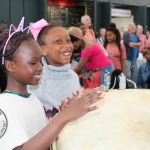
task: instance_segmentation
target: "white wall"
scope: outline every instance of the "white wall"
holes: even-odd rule
[[[112,18],[111,21],[112,22],[116,24],[117,28],[121,31],[127,32],[125,31],[127,31],[127,27],[130,22],[133,22],[134,19],[133,16],[130,18]]]

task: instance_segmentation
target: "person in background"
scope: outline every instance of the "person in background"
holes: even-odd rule
[[[98,38],[102,45],[103,43],[104,45],[105,40],[106,30],[105,28],[101,28],[99,31],[100,36]]]
[[[85,40],[86,39],[90,40],[94,42],[95,42],[95,34],[93,30],[91,28],[91,20],[89,16],[87,15],[85,15],[81,17],[81,21],[86,27],[86,34],[83,36]]]
[[[126,52],[124,44],[122,44],[120,43],[121,39],[120,37],[120,33],[118,29],[114,28],[111,27],[106,30],[106,39],[104,44],[104,48],[105,48],[108,54],[108,58],[112,61],[114,69],[118,69],[122,70],[122,71],[125,75],[126,71],[126,66],[125,62],[126,58]]]
[[[145,59],[146,57],[146,62],[141,65],[138,70],[137,83],[137,88],[141,89],[145,88],[143,89],[148,89],[148,85],[147,81],[150,75],[150,48],[146,48],[148,49],[142,51],[142,54],[143,52]]]
[[[146,35],[147,41],[150,37],[150,30],[147,30],[146,33]]]
[[[99,35],[99,33],[95,31],[94,34],[95,32],[95,39],[97,39]]]
[[[76,27],[80,28],[83,34],[84,37],[86,33],[86,27],[83,23],[79,22],[75,24],[75,28]]]
[[[112,62],[108,59],[98,45],[89,40],[83,39],[82,31],[79,28],[75,27],[70,27],[68,30],[69,35],[70,35],[74,50],[77,49],[81,48],[81,58],[77,66],[74,70],[76,73],[80,73],[83,68],[86,67],[87,70],[95,69],[99,69],[101,72],[101,77],[102,81],[101,84],[104,84],[104,75],[107,69],[107,71],[111,74],[113,70]]]
[[[146,33],[147,42],[147,46],[145,46],[150,48],[150,30],[147,30]]]
[[[139,51],[139,47],[142,45],[141,41],[136,33],[136,28],[135,23],[132,22],[128,24],[128,32],[124,34],[124,39],[123,37],[125,47],[126,49],[126,56],[127,54],[126,63],[126,75],[127,79],[130,79],[136,83],[137,77],[137,59]],[[133,88],[133,85],[129,83],[129,87],[132,88]]]
[[[143,56],[141,52],[146,48],[147,40],[145,35],[141,33],[143,33],[143,27],[141,25],[137,25],[137,32],[136,32],[140,39],[142,43],[142,44],[139,48],[139,54],[137,62],[138,68],[142,65],[140,64],[143,64],[145,60],[144,58],[143,60]]]
[[[116,28],[116,24],[111,22],[108,26],[109,29],[109,27],[112,28]]]
[[[79,62],[81,54],[81,49],[77,49],[79,50],[74,50],[73,52],[73,56],[72,57],[76,60],[74,61]],[[83,23],[79,22],[75,24],[75,28],[76,27],[80,28],[83,34],[83,37],[86,33],[86,27]]]

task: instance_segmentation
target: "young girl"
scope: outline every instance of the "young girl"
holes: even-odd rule
[[[141,65],[138,70],[137,84],[137,88],[142,89],[148,89],[148,81],[149,83],[148,79],[150,75],[150,48],[147,48],[147,49],[143,51],[143,54],[146,59],[146,62]]]
[[[126,67],[125,66],[126,54],[125,47],[122,43],[121,45],[121,39],[119,30],[115,28],[111,27],[106,30],[106,39],[104,45],[105,48],[108,53],[108,57],[111,61],[113,63],[114,69],[118,69],[122,70],[122,71],[125,75],[126,71]]]
[[[74,50],[78,49],[82,49],[81,54],[81,58],[77,66],[74,70],[76,73],[80,73],[81,71],[84,67],[85,66],[87,70],[96,69],[100,69],[102,77],[102,85],[104,82],[104,74],[107,69],[110,73],[111,74],[113,70],[112,64],[110,60],[108,59],[100,48],[97,44],[92,42],[88,40],[83,39],[82,31],[79,28],[75,27],[71,27],[68,31],[72,41]]]
[[[75,61],[79,62],[81,55],[81,49],[77,49],[79,50],[74,50],[73,52],[73,56],[75,60]],[[79,22],[75,24],[75,27],[77,27],[81,29],[83,36],[86,34],[86,27],[83,23]]]
[[[73,49],[73,47],[68,33],[67,30],[61,27],[57,26],[50,25],[43,19],[33,24],[30,28],[30,30],[40,46],[42,50],[42,54],[43,56],[42,60],[43,66],[43,72],[41,76],[41,79],[38,85],[29,87],[29,91],[33,92],[36,95],[43,105],[45,109],[46,115],[49,118],[53,117],[59,110],[59,108],[63,100],[67,97],[71,98],[73,95],[77,93],[80,88],[80,85],[78,76],[71,68],[70,61]]]
[[[84,96],[80,98],[79,97],[72,101],[67,108],[62,110],[47,126],[47,123],[44,112],[43,107],[37,98],[32,93],[28,93],[27,89],[27,85],[37,85],[41,77],[42,70],[42,66],[41,61],[42,53],[40,48],[36,41],[29,36],[20,31],[22,29],[18,29],[14,32],[9,34],[5,34],[0,37],[0,61],[6,69],[7,75],[7,85],[6,89],[0,96],[0,120],[0,131],[0,150],[46,150],[64,126],[69,122],[78,118],[82,116],[88,112],[94,110],[98,108],[97,106],[89,107],[89,106],[100,99],[100,94],[98,90],[90,91],[83,93]],[[5,125],[4,127],[1,125]]]

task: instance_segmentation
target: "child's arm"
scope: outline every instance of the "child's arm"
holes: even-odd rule
[[[100,93],[99,89],[91,89],[93,90],[89,90],[87,93],[83,93],[83,96],[80,95],[82,95],[82,91],[79,92],[78,97],[75,98],[77,99],[72,100],[68,107],[59,113],[45,128],[31,139],[25,143],[21,146],[15,148],[14,150],[46,150],[54,140],[65,125],[69,122],[77,119],[81,117],[87,113],[94,110],[98,108],[97,106],[90,107],[92,104],[100,100],[104,95]]]
[[[74,70],[77,74],[81,72],[81,70],[85,67],[86,63],[87,62],[89,58],[87,57],[88,58],[83,58],[81,57],[79,62],[77,66]]]

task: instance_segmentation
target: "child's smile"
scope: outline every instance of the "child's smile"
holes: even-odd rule
[[[51,29],[50,29],[44,39],[44,41],[45,45],[41,46],[41,47],[43,51],[43,55],[47,57],[46,58],[48,62],[48,64],[55,66],[62,66],[69,63],[70,61],[73,49],[73,45],[72,45],[70,37],[66,29],[65,29],[61,27],[55,27]]]
[[[64,52],[61,52],[61,56],[65,58],[66,59],[70,59],[72,52],[73,51],[68,51]]]
[[[41,74],[37,75],[34,75],[32,76],[38,80],[42,79],[41,78]]]

